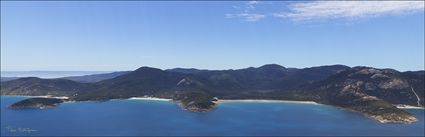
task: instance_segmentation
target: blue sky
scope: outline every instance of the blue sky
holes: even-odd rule
[[[350,66],[370,66],[380,68],[392,68],[403,71],[424,69],[424,2],[340,2],[336,1],[278,2],[261,2],[249,1],[227,2],[173,2],[169,1],[155,2],[104,2],[100,1],[88,2],[7,2],[1,1],[1,71],[51,70],[76,70],[95,71],[132,70],[142,66],[150,66],[164,69],[178,67],[186,67],[208,69],[235,69],[272,63],[276,63],[288,67],[306,67],[336,64],[342,64]]]

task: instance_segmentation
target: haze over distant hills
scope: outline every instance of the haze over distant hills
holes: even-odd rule
[[[62,77],[79,76],[87,75],[102,74],[116,72],[114,71],[1,71],[1,77],[30,77],[49,78],[58,78]]]
[[[23,95],[38,96],[42,95],[67,96],[74,101],[97,100],[104,100],[145,96],[150,96],[164,98],[170,98],[181,103],[184,108],[191,111],[210,111],[214,109],[216,99],[260,99],[313,101],[324,104],[332,105],[349,109],[360,112],[369,117],[383,122],[408,123],[416,121],[415,117],[407,112],[394,106],[400,104],[424,107],[424,71],[401,72],[391,69],[379,69],[368,67],[350,67],[342,65],[331,65],[299,69],[295,68],[288,68],[275,64],[268,64],[260,67],[231,70],[204,70],[179,68],[164,70],[148,67],[142,67],[136,70],[128,72],[121,72],[55,79],[43,79],[32,77],[1,82],[1,95]]]
[[[21,73],[18,71],[9,72],[7,71],[2,73],[6,73],[6,77],[1,76],[1,82],[13,80],[25,77],[37,77],[54,79],[58,78],[67,79],[79,82],[86,83],[91,83],[96,82],[107,79],[114,78],[114,77],[128,73],[129,71],[106,72],[100,71],[25,71]],[[8,76],[14,76],[12,77],[7,77]],[[54,74],[49,74],[52,73]]]

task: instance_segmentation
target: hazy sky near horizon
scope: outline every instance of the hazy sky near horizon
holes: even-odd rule
[[[372,1],[363,2],[353,1],[347,2],[333,1],[275,2],[247,1],[221,2],[205,1],[201,2],[177,1],[143,2],[137,1],[115,2],[99,1],[85,2],[81,1],[31,2],[21,2],[1,1],[1,70],[16,71],[39,70],[69,70],[102,71],[132,70],[142,66],[149,66],[163,69],[181,67],[208,69],[235,69],[274,63],[289,67],[299,68],[324,65],[341,64],[352,66],[370,66],[380,68],[392,68],[403,71],[424,69],[424,1],[386,1],[382,2]]]

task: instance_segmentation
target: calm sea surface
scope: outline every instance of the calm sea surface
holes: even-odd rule
[[[410,124],[382,124],[364,117],[359,113],[344,111],[333,107],[322,105],[299,104],[289,103],[249,103],[245,102],[224,103],[219,105],[214,111],[207,113],[196,113],[185,111],[173,103],[160,101],[136,100],[116,100],[104,102],[88,102],[68,103],[62,104],[58,107],[53,109],[38,110],[34,109],[20,110],[15,110],[7,109],[7,106],[17,101],[24,99],[26,97],[1,96],[1,136],[20,135],[41,135],[45,136],[52,135],[139,135],[387,135],[385,136],[394,135],[398,136],[415,135],[424,136],[424,110],[410,109],[408,111],[416,115],[420,121]]]

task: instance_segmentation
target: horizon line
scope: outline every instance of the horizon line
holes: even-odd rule
[[[425,71],[425,66],[423,69],[419,69],[413,70],[414,69],[405,70],[401,70],[389,67],[377,67],[362,65],[351,65],[337,64],[333,64],[317,65],[306,67],[287,67],[283,65],[276,63],[268,63],[270,64],[266,64],[258,66],[253,66],[237,68],[217,69],[210,69],[191,67],[178,67],[166,68],[151,66],[143,65],[139,67],[133,69],[121,70],[46,70],[39,69],[31,70],[4,70],[0,68],[0,72],[116,72],[129,71],[133,71],[138,69],[142,67],[146,67],[155,68],[163,70],[174,69],[180,68],[184,69],[188,69],[207,70],[213,70],[211,71],[218,70],[235,70],[251,68],[258,68],[267,65],[277,65],[290,69],[301,69],[318,67],[331,66],[339,66],[337,65],[346,66],[351,68],[358,67],[369,67],[379,69],[391,69],[396,70],[400,72],[415,71]]]

